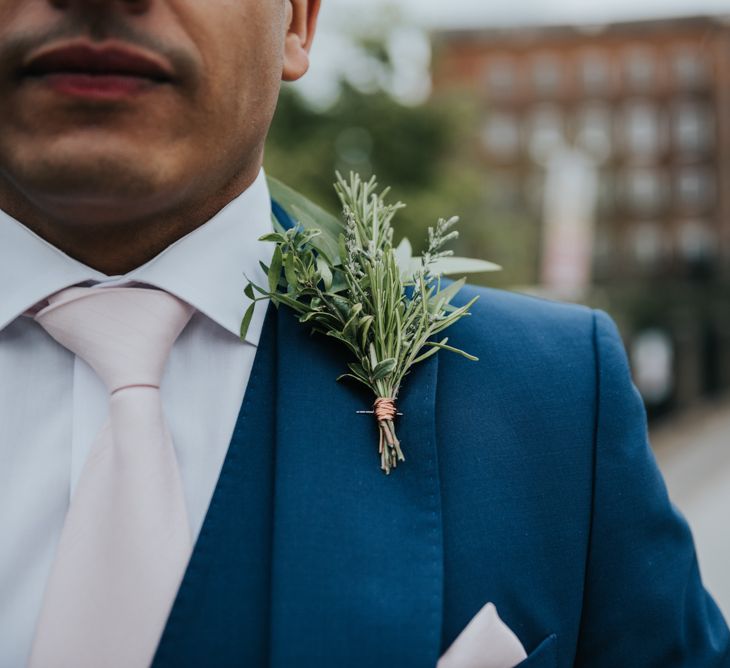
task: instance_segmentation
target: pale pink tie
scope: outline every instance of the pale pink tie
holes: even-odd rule
[[[30,660],[30,668],[144,668],[151,663],[191,553],[191,537],[179,471],[171,438],[163,417],[159,386],[170,349],[194,312],[190,306],[163,291],[140,288],[70,288],[48,299],[51,304],[37,314],[36,319],[58,342],[87,362],[104,382],[110,394],[110,417],[93,444],[72,498],[45,593]]]

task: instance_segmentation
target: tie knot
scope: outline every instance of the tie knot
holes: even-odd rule
[[[192,316],[194,308],[164,291],[142,288],[69,288],[49,297],[49,305],[35,316],[36,321],[58,342],[88,363],[105,383],[110,393],[131,386],[147,385],[159,387],[166,361],[173,344]]]

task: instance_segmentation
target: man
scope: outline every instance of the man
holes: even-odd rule
[[[370,401],[359,389],[334,382],[348,358],[319,337],[310,337],[287,311],[258,311],[244,342],[236,334],[248,301],[241,290],[272,250],[256,240],[271,227],[269,191],[261,172],[263,147],[281,81],[304,75],[320,2],[308,0],[0,0],[0,518],[0,667],[67,666],[436,666],[514,665],[527,654],[526,667],[730,667],[730,638],[720,613],[701,585],[689,529],[672,508],[648,447],[643,409],[632,386],[618,334],[606,315],[485,290],[469,318],[453,328],[452,341],[482,359],[477,363],[441,355],[412,372],[401,395],[399,434],[410,456],[389,478],[378,472],[373,422],[357,413]]]

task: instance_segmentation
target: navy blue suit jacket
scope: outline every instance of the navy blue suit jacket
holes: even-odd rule
[[[450,342],[481,358],[478,364],[443,352],[417,367],[407,379],[400,400],[399,432],[407,458],[388,478],[378,468],[377,431],[372,417],[357,414],[373,400],[357,386],[334,382],[348,360],[346,353],[323,336],[310,336],[288,311],[270,309],[247,393],[213,500],[155,659],[155,667],[433,668],[442,653],[484,604],[491,600],[529,653],[525,668],[710,668],[730,666],[730,638],[721,614],[702,586],[690,531],[671,504],[647,442],[645,413],[631,381],[622,342],[611,320],[600,312],[489,290],[465,288],[461,300],[480,294],[471,316],[450,329]]]

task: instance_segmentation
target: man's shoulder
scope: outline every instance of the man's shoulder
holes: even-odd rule
[[[449,344],[478,358],[476,363],[454,354],[439,354],[439,380],[443,397],[449,397],[467,406],[470,413],[488,409],[492,414],[529,410],[532,420],[549,428],[564,427],[571,429],[580,422],[580,432],[592,430],[594,405],[597,395],[599,358],[596,335],[602,325],[596,311],[583,306],[561,303],[503,291],[469,286],[460,291],[458,304],[466,303],[475,297],[479,297],[471,309],[471,317],[464,318],[447,331]]]
[[[467,285],[460,292],[455,304],[460,305],[478,297],[471,309],[471,317],[463,319],[451,330],[463,345],[489,350],[497,346],[500,352],[509,356],[510,351],[521,351],[525,357],[542,356],[556,356],[566,360],[578,354],[588,354],[593,360],[594,352],[594,340],[597,312],[585,306],[554,301],[528,295],[489,288]]]

